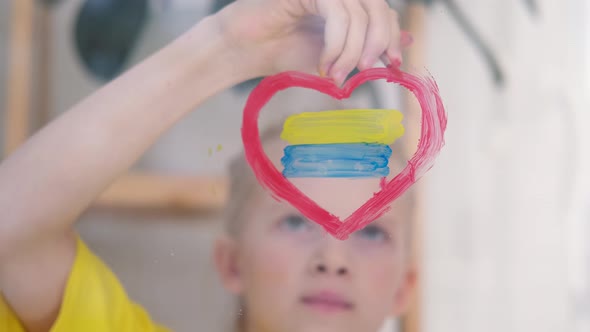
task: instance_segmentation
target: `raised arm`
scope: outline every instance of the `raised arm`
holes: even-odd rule
[[[286,70],[319,71],[340,83],[356,65],[362,69],[371,66],[384,54],[392,61],[401,59],[399,29],[396,15],[383,0],[241,0],[227,7],[217,14],[204,19],[175,41],[85,99],[43,128],[0,165],[0,291],[30,331],[47,331],[56,317],[69,271],[75,255],[75,243],[71,227],[78,216],[115,178],[130,167],[160,135],[209,97],[243,80]]]

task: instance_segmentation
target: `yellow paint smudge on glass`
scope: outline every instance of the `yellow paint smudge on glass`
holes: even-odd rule
[[[403,114],[397,110],[377,109],[349,109],[345,110],[333,110],[317,112],[306,112],[292,115],[285,121],[281,138],[285,140],[290,144],[322,144],[357,143],[392,144],[404,134],[405,130],[402,124]]]
[[[218,144],[216,150],[218,152],[222,150],[222,145],[220,144]]]

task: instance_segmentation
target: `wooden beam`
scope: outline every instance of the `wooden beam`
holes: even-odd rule
[[[48,123],[52,117],[53,99],[52,80],[54,40],[53,35],[54,37],[52,6],[47,5],[38,6],[36,35],[37,37],[35,40],[38,46],[36,50],[37,59],[36,60],[37,68],[35,83],[36,88],[35,91],[37,103],[34,106],[36,119],[34,119],[35,126],[31,130],[36,131]]]
[[[423,182],[419,182],[415,184],[413,189],[415,193],[415,205],[412,229],[412,251],[411,262],[416,268],[418,272],[417,284],[411,302],[410,307],[408,312],[402,321],[402,326],[403,332],[419,332],[423,330],[422,323],[422,292],[423,288],[421,283],[423,247],[423,211],[424,207],[423,200]],[[425,23],[426,9],[424,5],[414,2],[410,2],[407,7],[404,17],[406,28],[412,35],[414,39],[414,43],[406,51],[404,58],[404,66],[408,70],[421,70],[425,64],[425,54],[426,40]],[[406,148],[409,154],[413,154],[420,135],[421,112],[421,107],[411,92],[407,91],[405,100],[406,108],[405,116],[409,127],[407,134],[408,136]]]
[[[27,139],[29,132],[29,114],[31,106],[31,97],[33,62],[33,52],[34,0],[13,0],[12,3],[11,27],[9,48],[7,93],[6,98],[5,138],[4,155],[8,155]]]
[[[224,178],[153,174],[141,172],[131,172],[121,177],[102,194],[95,203],[96,207],[152,210],[195,211],[204,210],[208,211],[221,209],[226,201],[228,193],[228,181]]]

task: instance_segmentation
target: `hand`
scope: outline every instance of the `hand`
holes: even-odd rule
[[[264,76],[287,70],[314,72],[331,77],[337,84],[341,85],[349,73],[356,67],[362,70],[372,67],[380,58],[387,64],[401,64],[401,46],[411,43],[411,37],[407,34],[401,35],[396,11],[390,8],[385,0],[238,0],[216,14],[222,34],[235,51],[241,65],[255,71],[254,76]]]

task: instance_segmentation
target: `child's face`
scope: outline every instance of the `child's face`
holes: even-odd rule
[[[296,210],[286,203],[279,203],[267,194],[260,191],[254,195],[241,216],[243,224],[240,234],[235,238],[229,238],[219,241],[216,252],[216,260],[225,286],[244,299],[249,331],[289,332],[336,331],[377,331],[386,317],[401,314],[414,279],[414,271],[408,268],[408,249],[407,228],[410,221],[408,208],[395,201],[391,211],[362,230],[358,231],[343,241],[335,239],[316,224],[307,220]],[[321,206],[342,218],[346,217],[369,198],[379,187],[379,179],[293,179],[294,183]]]

